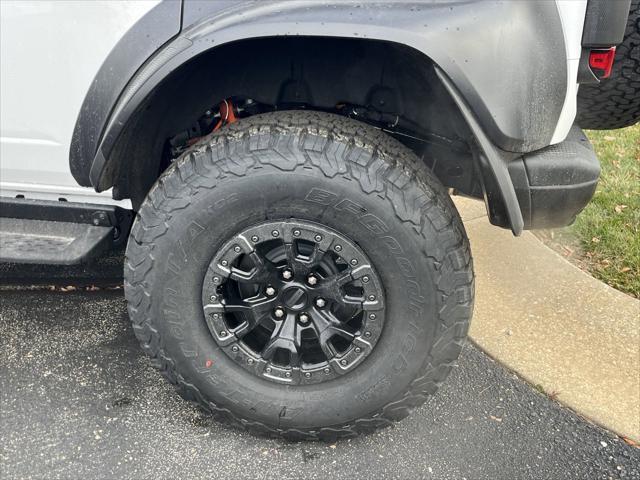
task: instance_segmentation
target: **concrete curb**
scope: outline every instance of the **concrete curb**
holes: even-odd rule
[[[602,283],[568,262],[527,232],[517,239],[509,231],[490,226],[481,202],[455,196],[455,202],[462,216],[470,239],[476,274],[476,307],[470,331],[470,338],[491,356],[578,413],[620,435],[640,442],[640,302]]]

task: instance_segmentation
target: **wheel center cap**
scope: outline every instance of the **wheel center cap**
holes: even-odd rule
[[[305,308],[308,304],[308,296],[304,289],[296,286],[288,289],[283,292],[282,299],[285,305],[289,308],[293,310],[301,310]]]

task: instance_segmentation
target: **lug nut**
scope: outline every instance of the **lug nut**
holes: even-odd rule
[[[375,313],[371,313],[370,315],[369,313],[369,319],[373,320],[376,319],[376,315]]]
[[[368,283],[370,279],[369,278],[368,276],[363,276],[362,278],[362,282],[364,283]]]
[[[233,353],[234,352],[238,352],[239,348],[239,347],[234,345],[232,348]]]
[[[348,362],[346,362],[348,361],[344,359],[340,361],[340,364],[344,366],[346,366]]]
[[[289,269],[285,269],[282,273],[282,277],[286,280],[290,280],[293,276],[293,272]]]
[[[278,237],[279,235],[279,231],[277,230],[273,230],[271,233],[273,237]]]
[[[371,332],[367,331],[364,335],[367,337],[370,337],[371,336]]]
[[[350,262],[350,263],[352,266],[356,266],[358,264],[358,260],[356,259],[352,259]]]
[[[284,317],[285,313],[284,309],[280,307],[276,307],[274,311],[274,314],[276,318],[280,318]]]
[[[331,369],[327,367],[328,368],[324,368],[324,370],[323,370],[325,374],[329,374],[331,373]]]
[[[356,347],[355,350],[356,353],[361,353],[361,351],[362,351],[360,347]]]
[[[322,298],[321,297],[316,299],[315,303],[317,307],[322,308],[326,306],[326,301]]]
[[[342,246],[341,245],[337,245],[334,247],[335,251],[341,252],[340,251],[342,250]]]
[[[222,260],[221,263],[222,266],[226,266],[228,265],[228,261],[226,260]]]
[[[322,236],[318,234],[314,236],[314,238],[316,242],[320,242],[322,240]]]
[[[214,278],[213,276],[213,282],[217,284],[218,283],[220,283],[220,277],[215,276]]]
[[[241,248],[237,245],[235,246],[234,247],[234,251],[237,253],[241,252]]]
[[[215,295],[211,295],[210,298],[211,301],[215,301],[217,300],[217,296]]]
[[[371,301],[374,301],[376,298],[376,296],[374,295],[369,295],[368,299]]]
[[[226,337],[227,333],[227,332],[223,330],[224,331],[220,331],[220,336],[222,337]]]
[[[247,361],[248,364],[251,365],[255,362],[254,361],[252,358],[249,358]]]
[[[268,373],[271,373],[272,372],[272,368],[270,367],[268,367],[264,370]]]
[[[311,373],[310,372],[306,372],[305,375],[306,378],[310,378],[311,377]]]
[[[285,377],[289,378],[290,376],[291,378],[291,372],[287,372],[289,371],[285,372]]]
[[[308,314],[304,313],[301,313],[299,316],[299,320],[301,324],[306,324],[309,322],[309,318]]]
[[[275,295],[276,291],[274,287],[270,286],[267,286],[265,290],[265,291],[268,296],[271,296]]]
[[[299,229],[298,231],[297,229],[293,231],[293,235],[297,237],[300,236],[301,233]]]
[[[312,286],[316,285],[318,281],[317,277],[314,275],[309,275],[307,279],[307,283]]]
[[[255,235],[254,235],[251,238],[252,242],[256,243],[257,241],[258,243],[259,237]]]

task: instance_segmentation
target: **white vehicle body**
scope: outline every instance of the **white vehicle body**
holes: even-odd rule
[[[74,127],[84,98],[97,72],[107,55],[128,29],[158,2],[154,1],[117,2],[106,0],[88,2],[68,1],[52,1],[48,2],[15,0],[0,2],[0,57],[2,61],[0,72],[0,95],[2,102],[0,113],[0,196],[23,195],[27,198],[54,200],[62,197],[70,201],[130,205],[128,201],[115,202],[109,192],[96,193],[93,189],[79,186],[69,171],[69,148]]]

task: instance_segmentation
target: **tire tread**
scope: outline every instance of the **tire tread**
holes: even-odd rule
[[[136,217],[126,254],[125,273],[125,293],[135,334],[152,363],[177,389],[182,397],[197,404],[212,414],[215,419],[258,434],[295,440],[312,439],[329,441],[373,432],[405,417],[434,393],[450,371],[462,348],[473,308],[474,284],[473,266],[467,237],[461,220],[445,189],[413,153],[394,139],[373,128],[340,116],[308,111],[292,111],[259,115],[245,119],[204,138],[189,149],[164,172],[149,192]],[[378,195],[389,200],[397,217],[411,226],[416,234],[425,237],[427,230],[437,232],[437,255],[432,248],[428,255],[437,273],[438,296],[441,302],[438,339],[422,369],[422,374],[391,402],[366,417],[348,423],[311,430],[277,428],[243,418],[205,398],[195,384],[182,377],[165,351],[151,315],[155,241],[168,232],[171,218],[190,205],[200,188],[214,188],[220,182],[250,174],[254,168],[261,168],[270,156],[255,154],[265,150],[279,153],[278,159],[270,164],[279,169],[288,171],[303,168],[312,168],[330,178],[341,175],[356,181],[364,193]]]

